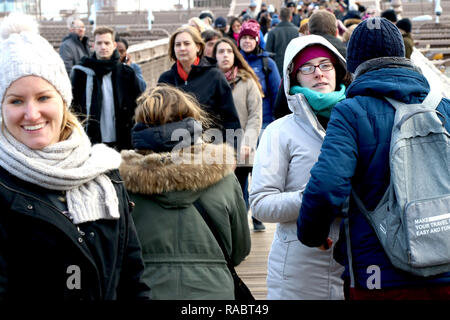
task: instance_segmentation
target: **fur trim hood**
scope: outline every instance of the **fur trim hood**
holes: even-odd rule
[[[197,192],[206,188],[218,182],[223,178],[234,171],[235,165],[235,153],[233,147],[226,144],[205,144],[191,146],[177,151],[158,153],[151,153],[144,155],[131,150],[125,150],[121,152],[122,162],[119,169],[127,190],[133,193],[148,195],[155,195],[179,191],[190,191]]]

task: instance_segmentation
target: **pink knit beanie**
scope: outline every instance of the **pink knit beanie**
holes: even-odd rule
[[[334,64],[337,62],[336,57],[330,50],[322,45],[317,44],[305,48],[298,53],[293,60],[294,66],[292,74],[295,75],[300,67],[310,60],[316,58],[320,57],[327,58]]]
[[[238,37],[238,46],[240,42],[240,40],[244,35],[248,35],[256,39],[256,41],[259,45],[260,41],[260,27],[259,23],[255,20],[251,19],[243,23]]]

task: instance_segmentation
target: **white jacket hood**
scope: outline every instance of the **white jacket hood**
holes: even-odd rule
[[[342,55],[338,51],[330,42],[321,36],[317,35],[308,35],[304,36],[297,37],[291,40],[286,49],[285,54],[283,66],[283,77],[285,94],[289,102],[289,91],[291,86],[290,81],[290,74],[292,70],[293,66],[293,60],[298,53],[305,48],[312,45],[318,44],[322,45],[326,47],[335,54],[338,60],[342,67],[346,70],[346,62]],[[290,110],[295,113],[292,104],[288,102]]]

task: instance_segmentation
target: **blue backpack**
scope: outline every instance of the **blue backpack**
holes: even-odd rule
[[[421,104],[405,104],[389,98],[385,98],[396,110],[392,132],[390,150],[390,184],[385,194],[373,212],[369,212],[354,191],[352,194],[359,209],[363,212],[375,231],[379,240],[391,262],[395,267],[419,276],[430,276],[450,271],[450,135],[444,126],[445,122],[444,116],[436,110],[442,98],[439,94],[430,92]]]

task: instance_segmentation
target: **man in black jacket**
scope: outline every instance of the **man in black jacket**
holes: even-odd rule
[[[89,39],[85,35],[85,25],[80,19],[76,19],[71,21],[69,27],[69,33],[63,40],[61,44],[59,49],[59,53],[65,65],[68,76],[70,74],[72,67],[80,62],[82,57],[90,55],[89,43]]]
[[[141,92],[137,76],[132,68],[120,62],[120,56],[116,48],[117,44],[114,40],[114,31],[108,27],[98,27],[94,32],[94,55],[82,58],[80,65],[74,65],[71,76],[73,99],[72,105],[75,112],[86,116],[85,129],[92,143],[104,143],[119,150],[131,148],[131,132],[136,101]]]
[[[298,27],[290,22],[292,15],[290,8],[281,8],[280,15],[281,23],[280,23],[268,33],[266,47],[265,46],[266,51],[271,52],[275,54],[274,59],[281,77],[283,76],[283,68],[284,54],[287,46],[292,39],[298,37],[299,35]]]

